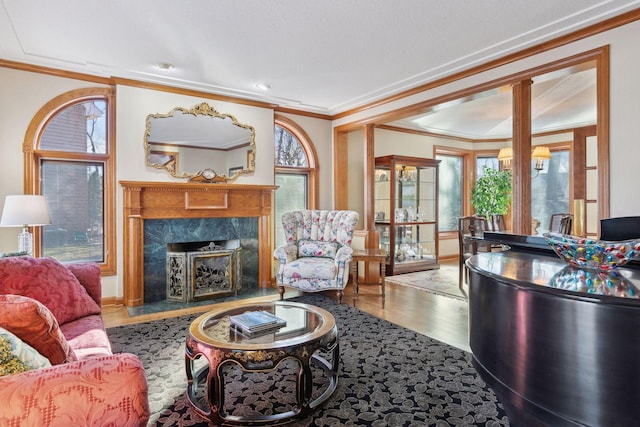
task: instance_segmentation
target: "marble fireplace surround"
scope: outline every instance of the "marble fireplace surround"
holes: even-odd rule
[[[216,218],[253,217],[258,219],[258,280],[260,288],[268,288],[272,283],[272,262],[271,249],[273,245],[272,226],[274,192],[278,186],[263,185],[181,183],[120,181],[123,191],[123,304],[129,307],[138,306],[144,304],[144,221],[152,219]]]

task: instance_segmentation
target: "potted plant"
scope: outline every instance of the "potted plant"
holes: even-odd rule
[[[497,170],[486,167],[483,168],[484,175],[478,179],[472,191],[471,202],[475,209],[476,214],[487,218],[489,223],[495,223],[494,215],[506,215],[509,209],[511,201],[512,183],[512,177],[509,170]]]

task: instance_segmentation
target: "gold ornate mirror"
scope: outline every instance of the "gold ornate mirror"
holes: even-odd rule
[[[237,178],[240,174],[255,171],[255,129],[251,126],[239,123],[233,115],[220,113],[206,103],[202,103],[191,109],[178,107],[165,114],[151,114],[147,116],[144,143],[146,165],[165,170],[171,175],[178,178],[188,178],[193,181],[208,182],[223,182]]]

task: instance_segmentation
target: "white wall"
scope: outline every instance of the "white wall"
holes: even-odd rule
[[[147,114],[166,113],[178,106],[191,108],[202,102],[206,102],[222,113],[231,113],[240,122],[253,126],[256,131],[256,167],[254,173],[241,175],[234,183],[272,185],[274,181],[274,136],[273,132],[274,114],[273,109],[263,108],[119,85],[116,89],[116,181],[143,181],[182,182],[186,180],[171,177],[166,171],[145,167],[143,141]],[[28,125],[38,110],[53,98],[74,89],[101,86],[96,84],[0,67],[0,143],[3,155],[0,159],[0,203],[4,205],[4,197],[9,194],[24,194],[22,145]],[[297,122],[313,140],[321,167],[320,178],[320,206],[330,208],[332,203],[332,129],[329,121],[292,115],[291,119]],[[117,275],[102,278],[103,288],[103,297],[123,296],[122,274],[123,269],[122,250],[122,192],[119,185],[116,189],[117,199]],[[16,251],[19,228],[0,228],[0,252]]]
[[[501,77],[606,45],[611,49],[610,72],[611,91],[610,104],[611,216],[636,215],[640,213],[640,198],[636,197],[635,190],[629,171],[633,171],[640,156],[640,121],[637,117],[640,107],[640,87],[637,83],[637,71],[640,67],[640,56],[637,47],[640,36],[640,22],[634,22],[622,27],[566,45],[544,53],[402,99],[329,122],[325,120],[290,114],[283,114],[298,124],[309,135],[317,151],[320,167],[320,208],[333,208],[333,149],[332,145],[333,127],[361,120]],[[117,91],[117,180],[178,181],[165,172],[144,166],[143,138],[145,118],[150,113],[167,112],[177,106],[192,107],[204,100],[221,112],[234,114],[240,122],[252,125],[256,130],[256,173],[239,177],[236,183],[273,184],[273,110],[125,86],[118,86]],[[0,159],[0,204],[7,194],[23,194],[23,161],[22,146],[26,130],[35,113],[47,102],[58,95],[74,89],[101,86],[93,83],[0,67],[0,145],[3,155]],[[349,177],[353,182],[336,184],[349,186],[350,202],[362,213],[362,203],[356,195],[362,198],[363,180],[361,159],[350,162]],[[0,229],[0,252],[16,250],[19,228]],[[378,130],[375,138],[384,141],[384,145],[376,143],[376,155],[390,154],[399,138]],[[103,278],[103,296],[122,296],[122,285],[119,276]],[[118,257],[122,255],[122,211],[121,192],[118,187]],[[432,140],[410,154],[432,157]],[[350,157],[362,151],[361,147],[350,148]],[[407,146],[414,146],[413,138],[407,137]],[[355,133],[353,139],[362,142],[362,136]],[[122,272],[122,264],[119,259],[117,271]]]

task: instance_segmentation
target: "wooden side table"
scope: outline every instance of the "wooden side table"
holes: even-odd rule
[[[385,299],[385,275],[387,252],[383,249],[364,249],[362,250],[354,250],[352,257],[352,273],[355,286],[355,295],[357,298],[359,291],[358,262],[378,262],[380,274],[379,277],[379,283],[374,285],[381,285],[381,294],[378,295]]]

